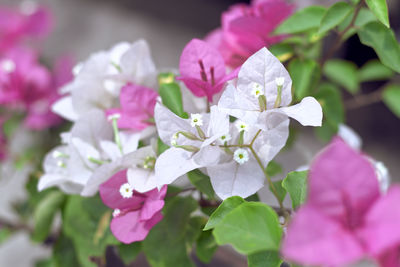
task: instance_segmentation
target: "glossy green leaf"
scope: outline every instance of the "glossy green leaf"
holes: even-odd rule
[[[198,208],[198,204],[193,198],[189,197],[182,198],[180,197],[175,197],[166,203],[164,210],[164,217],[162,221],[152,228],[150,232],[142,244],[142,247],[147,259],[151,266],[161,267],[194,266],[188,255],[186,244],[191,214]]]
[[[315,83],[319,78],[320,71],[319,70],[319,66],[317,62],[313,60],[302,60],[296,58],[290,62],[289,67],[289,72],[291,76],[293,81],[294,93],[297,100],[299,100],[310,94]]]
[[[208,230],[215,228],[223,219],[226,215],[239,206],[245,202],[242,197],[234,196],[224,200],[220,205],[210,217],[206,225],[203,230],[205,231]]]
[[[348,91],[353,94],[357,93],[360,89],[358,77],[358,71],[357,67],[354,63],[347,61],[337,59],[333,59],[326,62],[323,70],[325,75],[332,81],[343,87]]]
[[[270,52],[282,62],[284,62],[288,60],[294,56],[294,51],[293,46],[287,43],[279,43],[281,44],[276,44],[269,47]]]
[[[319,6],[311,6],[305,8],[298,11],[281,24],[276,30],[275,33],[280,34],[291,34],[304,32],[314,28],[318,28],[320,25],[322,19],[326,12],[326,8]]]
[[[283,171],[283,170],[282,166],[278,163],[275,161],[273,160],[269,162],[266,169],[267,174],[271,177],[273,177],[277,175],[282,173]]]
[[[169,148],[169,146],[162,142],[162,141],[159,137],[157,140],[157,154],[159,155],[163,153],[163,152]]]
[[[349,14],[351,14],[354,9],[352,6],[345,2],[337,2],[327,10],[324,16],[321,21],[321,24],[319,29],[319,33],[322,34],[332,29],[342,23]]]
[[[209,176],[206,175],[199,170],[197,169],[187,173],[188,178],[193,185],[201,192],[205,194],[208,198],[213,199],[215,198],[215,193],[211,184]]]
[[[390,85],[384,90],[383,95],[383,100],[384,102],[393,113],[400,118],[400,85]]]
[[[275,251],[263,251],[252,254],[247,257],[248,261],[248,267],[280,267],[283,262],[280,257],[279,253]]]
[[[65,200],[65,196],[62,192],[58,191],[53,191],[48,194],[42,200],[38,205],[34,212],[34,231],[32,237],[34,241],[40,242],[45,240],[48,236],[51,229],[52,224],[54,217],[56,213],[60,208],[63,204]]]
[[[170,74],[163,74],[167,75],[168,82],[160,82],[159,91],[160,96],[162,100],[162,103],[169,109],[177,115],[181,117],[187,117],[187,115],[184,111],[183,107],[182,94],[180,88],[180,87],[177,83],[173,81],[173,75],[172,78],[172,82],[170,76],[168,76]],[[159,79],[163,80],[162,75],[160,75]]]
[[[306,171],[301,171],[299,172],[295,171],[289,173],[282,183],[282,186],[286,189],[290,196],[292,201],[292,205],[293,209],[297,209],[301,204],[303,204],[306,198],[307,194],[307,178],[308,172]]]
[[[387,27],[389,28],[390,27],[389,20],[388,9],[387,5],[386,0],[366,0],[366,2],[371,11],[374,13],[379,20],[381,22]]]
[[[265,250],[279,250],[280,243],[282,235],[282,229],[279,223],[277,215],[273,209],[263,203],[257,202],[247,202],[242,204],[226,215],[218,225],[214,228],[213,233],[218,245],[230,244],[239,252],[246,255]]]
[[[378,60],[372,60],[368,62],[359,70],[359,78],[360,82],[377,81],[390,79],[394,74],[394,72],[389,68],[384,65]]]
[[[400,47],[398,42],[392,30],[386,27],[378,22],[370,22],[359,30],[358,34],[362,43],[373,48],[377,54],[382,63],[388,67],[399,73],[400,73]]]
[[[139,253],[141,252],[142,246],[141,247],[142,243],[140,242],[135,242],[131,244],[121,244],[117,246],[118,252],[118,253],[120,257],[126,265],[128,265],[134,261]]]
[[[205,263],[209,263],[211,260],[218,247],[215,240],[213,234],[212,236],[212,231],[203,231],[197,241],[196,246],[196,254],[199,259],[200,260]]]
[[[278,181],[274,181],[273,183],[275,190],[276,190],[279,201],[283,202],[285,198],[287,193],[285,189],[285,188],[282,187],[282,181],[280,180]],[[274,192],[271,186],[269,186],[270,191],[273,192]]]
[[[321,105],[323,112],[325,121],[327,120],[334,125],[338,125],[344,122],[345,116],[344,112],[344,108],[340,91],[338,87],[334,85],[327,83],[323,83],[320,87],[316,94],[314,96],[318,101]]]

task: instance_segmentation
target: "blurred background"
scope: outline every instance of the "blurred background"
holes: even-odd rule
[[[43,0],[38,2],[49,6],[53,11],[56,22],[55,30],[42,48],[43,55],[50,60],[64,53],[72,54],[77,61],[83,60],[93,52],[111,47],[114,43],[122,41],[133,41],[142,38],[149,42],[157,68],[177,67],[182,49],[192,38],[202,38],[210,31],[219,26],[221,13],[234,3],[249,1],[225,0],[69,0]],[[347,124],[360,134],[363,140],[363,149],[378,160],[384,162],[392,175],[393,181],[400,178],[393,175],[400,173],[399,155],[400,147],[400,121],[383,104],[379,103],[349,111],[347,115]],[[47,256],[51,251],[32,244],[27,236],[22,233],[15,236],[0,247],[0,266],[31,266],[35,260]],[[0,192],[0,215],[13,220],[13,215],[9,208],[10,202],[24,197],[23,178],[27,173],[19,172],[16,177],[7,177],[6,181],[1,181]],[[356,36],[349,39],[336,55],[353,61],[360,66],[376,56],[372,49],[362,46]],[[216,258],[210,266],[246,266],[246,260],[226,249],[218,252]],[[307,131],[299,137],[300,149],[307,148],[312,156],[324,144],[317,144],[313,131]],[[389,0],[391,23],[399,38],[400,30],[400,0]],[[306,164],[307,156],[294,153],[283,153],[278,160],[282,162],[289,162],[286,167],[291,168]],[[313,4],[332,5],[335,0],[292,0],[299,8]],[[363,92],[370,92],[379,88],[383,83],[375,82],[363,86]],[[1,5],[18,5],[20,1],[12,0],[0,0]],[[140,260],[133,266],[146,266]],[[266,194],[261,197],[268,200]]]

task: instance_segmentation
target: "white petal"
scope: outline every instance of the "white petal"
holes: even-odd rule
[[[51,187],[55,186],[59,187],[62,191],[68,194],[79,194],[81,191],[83,186],[80,184],[76,184],[68,180],[68,178],[64,176],[55,174],[44,174],[39,180],[38,187],[38,191],[41,191]]]
[[[277,95],[277,85],[275,79],[283,77],[285,82],[282,88],[281,102],[281,106],[286,106],[290,104],[292,98],[291,93],[292,81],[287,71],[280,61],[268,51],[268,49],[264,47],[247,59],[241,68],[238,75],[237,88],[242,94],[249,95],[248,99],[253,102],[254,105],[258,106],[258,99],[252,98],[251,93],[254,83],[257,83],[263,86],[265,94],[267,98],[267,109],[273,108]]]
[[[139,142],[141,135],[141,133],[124,132],[120,132],[119,134],[120,136],[121,142],[123,149],[123,153],[126,154],[130,153],[134,151],[138,148]]]
[[[362,142],[361,138],[353,129],[346,125],[342,124],[340,124],[339,127],[338,135],[351,147],[354,149],[359,150],[360,150],[362,146]]]
[[[170,184],[179,177],[194,169],[201,167],[200,165],[196,164],[192,158],[192,153],[179,148],[172,147],[160,155],[157,160],[155,166],[155,170],[157,182],[158,185]]]
[[[215,105],[211,107],[210,121],[207,133],[208,136],[217,136],[218,138],[229,133],[229,118],[228,114],[222,111],[216,106]]]
[[[106,140],[107,141],[102,141],[100,142],[100,146],[103,152],[106,154],[107,158],[111,160],[112,161],[114,161],[121,157],[122,157],[121,151],[120,150],[116,144],[116,143]]]
[[[194,154],[193,159],[196,164],[203,166],[210,166],[215,165],[219,163],[223,152],[222,149],[216,146],[207,146],[205,147],[204,147],[198,152]]]
[[[72,97],[70,96],[66,96],[56,101],[52,106],[52,111],[55,113],[68,120],[73,121],[77,120],[79,118],[79,114],[76,113],[73,107],[72,101]]]
[[[265,178],[263,172],[254,159],[251,156],[249,161],[243,164],[239,164],[234,161],[219,165],[210,167],[207,167],[207,171],[210,177],[212,185],[216,193],[222,200],[232,196],[239,196],[245,198],[255,193],[263,187]]]
[[[155,175],[155,172],[147,169],[137,168],[133,167],[128,169],[127,174],[128,179],[129,183],[134,189],[135,190],[142,193],[147,192],[153,189],[162,187],[159,184]]]

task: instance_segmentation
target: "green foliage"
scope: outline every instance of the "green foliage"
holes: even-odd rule
[[[159,155],[163,153],[163,152],[169,148],[169,146],[164,143],[163,142],[159,137],[157,140],[157,154]]]
[[[400,85],[394,85],[394,84],[387,87],[386,87],[383,93],[383,100],[384,102],[388,107],[396,116],[400,118]]]
[[[89,260],[90,257],[103,255],[107,246],[119,244],[112,234],[109,228],[109,224],[111,217],[111,210],[103,204],[99,196],[89,198],[85,198],[78,196],[69,196],[63,215],[63,231],[67,237],[71,240],[74,245],[76,255],[82,267],[91,266],[95,267],[96,265]]]
[[[280,258],[280,254],[276,251],[262,251],[249,255],[248,258],[248,267],[280,267],[283,261]]]
[[[348,91],[353,94],[357,93],[360,89],[358,77],[358,72],[357,67],[354,63],[347,61],[337,59],[333,59],[326,62],[323,70],[325,75],[331,80],[336,83],[344,87]]]
[[[319,6],[311,6],[305,8],[298,11],[281,24],[276,30],[275,33],[280,34],[292,34],[304,32],[319,27],[322,19],[325,14],[326,8]]]
[[[213,235],[212,236],[212,231],[202,231],[196,243],[196,254],[199,259],[200,260],[205,263],[209,263],[211,260],[218,247]]]
[[[0,245],[7,241],[8,239],[12,234],[11,230],[10,230],[7,228],[1,228],[0,231]]]
[[[314,60],[307,59],[303,60],[296,58],[289,63],[289,72],[293,81],[294,93],[297,100],[299,100],[310,94],[313,86],[319,79],[320,75],[320,71],[319,66]]]
[[[292,57],[294,56],[294,51],[293,46],[287,43],[279,43],[281,44],[276,44],[269,47],[270,52],[275,56],[282,62],[284,62],[288,60]]]
[[[134,261],[139,253],[141,252],[142,246],[141,242],[135,242],[131,244],[121,244],[117,246],[118,252],[118,253],[120,257],[126,265],[128,265]]]
[[[388,67],[399,73],[400,73],[400,47],[398,42],[392,30],[386,27],[378,22],[371,22],[362,27],[358,32],[358,34],[362,43],[373,48],[377,54],[382,63]]]
[[[177,115],[183,118],[187,118],[187,114],[184,111],[181,91],[179,86],[173,79],[173,74],[164,74],[164,76],[167,75],[172,75],[171,79],[170,76],[166,76],[167,78],[162,79],[163,76],[159,77],[160,84],[159,89],[159,93],[161,97],[162,101],[163,104],[169,109]]]
[[[274,181],[273,184],[277,194],[278,200],[281,202],[283,202],[285,198],[287,193],[285,189],[285,188],[282,187],[282,181],[280,180],[278,181]],[[274,191],[270,185],[269,187],[270,191],[273,192],[275,192]]]
[[[194,266],[187,254],[186,244],[186,240],[189,229],[189,225],[191,214],[194,211],[198,208],[197,202],[193,198],[189,197],[184,198],[176,197],[166,203],[164,210],[164,219],[154,227],[151,230],[148,236],[143,242],[143,250],[150,264],[155,267]]]
[[[343,40],[345,40],[357,33],[357,29],[362,27],[370,22],[375,21],[377,20],[375,16],[369,9],[365,8],[361,8],[355,21],[354,24],[355,27],[353,27],[346,32],[343,37]],[[338,26],[338,30],[340,31],[344,31],[350,24],[353,18],[353,16],[349,15],[351,16],[347,16],[345,20]]]
[[[386,0],[366,0],[366,2],[371,11],[374,13],[381,23],[382,23],[387,27],[389,28],[390,26],[389,22],[388,9],[387,5]]]
[[[297,209],[301,204],[303,204],[306,198],[307,192],[307,177],[308,173],[307,171],[303,171],[299,172],[294,171],[289,173],[282,183],[283,188],[285,188],[291,197],[293,209]]]
[[[283,169],[281,165],[275,161],[273,160],[271,160],[268,164],[266,169],[266,173],[271,177],[273,177],[279,174],[283,173]]]
[[[34,212],[34,231],[32,237],[34,241],[40,242],[45,240],[48,236],[51,229],[52,223],[55,215],[59,210],[65,201],[66,197],[62,192],[56,191],[52,191],[44,197],[44,198],[38,205]]]
[[[55,266],[60,267],[65,267],[80,266],[74,247],[72,240],[67,237],[63,234],[61,234],[57,240],[57,241],[54,247],[53,254],[53,261]]]
[[[258,202],[245,202],[227,214],[214,228],[213,234],[218,245],[230,244],[239,252],[246,255],[265,250],[279,250],[282,233],[282,229],[280,226],[277,215],[274,210],[265,204]]]
[[[366,82],[373,81],[386,80],[391,78],[394,74],[394,72],[389,68],[384,65],[378,60],[371,60],[361,67],[358,74],[360,83],[361,82]]]
[[[351,14],[354,9],[352,6],[345,2],[337,2],[327,10],[324,16],[321,21],[321,24],[319,29],[319,33],[322,34],[334,28],[344,21],[346,17],[350,14]]]
[[[225,216],[237,207],[244,203],[245,202],[242,197],[234,196],[224,200],[210,217],[206,225],[203,230],[206,231],[214,228],[222,221]]]
[[[206,175],[199,170],[197,169],[187,173],[188,178],[193,185],[201,192],[205,194],[208,198],[213,199],[215,199],[215,193],[211,184],[209,176]]]

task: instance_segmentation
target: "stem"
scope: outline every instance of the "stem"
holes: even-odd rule
[[[344,40],[343,38],[346,33],[352,28],[353,28],[356,20],[363,4],[365,0],[360,0],[360,1],[357,5],[352,19],[350,23],[343,31],[339,32],[339,33],[333,45],[329,50],[326,55],[320,62],[321,67],[322,69],[328,59],[330,59],[340,47]]]
[[[380,102],[382,99],[382,94],[385,88],[381,88],[369,94],[355,96],[355,97],[351,99],[344,102],[344,104],[347,110],[352,110],[356,109],[372,104]]]

